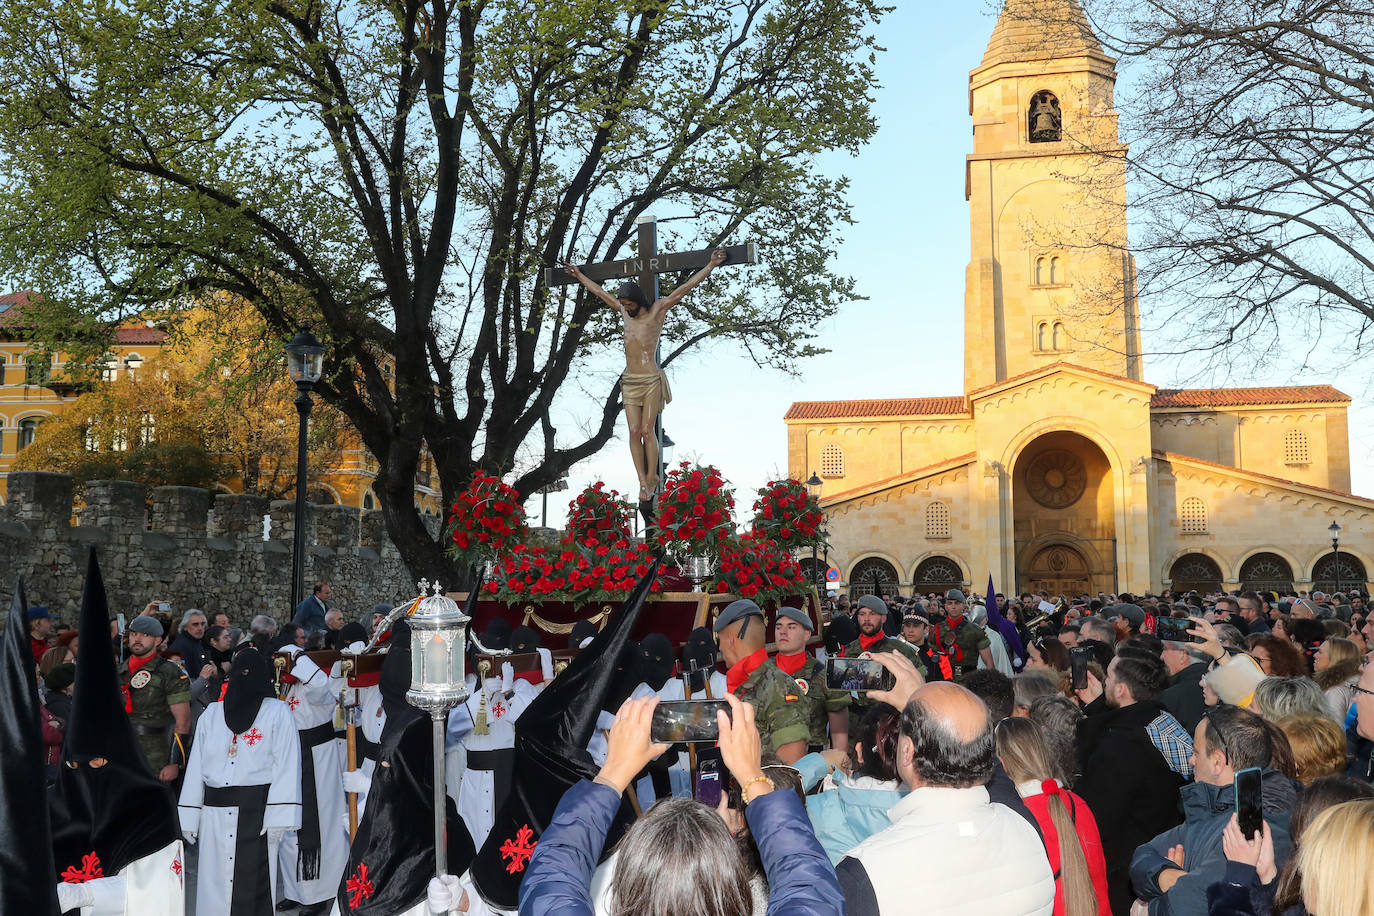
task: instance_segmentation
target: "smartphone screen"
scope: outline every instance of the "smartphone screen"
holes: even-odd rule
[[[703,804],[713,808],[719,805],[721,797],[721,778],[719,761],[713,758],[707,758],[700,761],[696,784],[695,798]]]
[[[160,602],[158,605],[158,610],[162,612],[166,612],[170,610],[170,604],[166,602]]]
[[[877,661],[869,659],[829,658],[826,662],[827,686],[832,689],[861,692],[891,689],[895,682],[895,677]]]
[[[1076,690],[1085,689],[1088,685],[1088,663],[1092,656],[1091,650],[1084,648],[1073,648],[1071,652],[1071,668],[1072,688]]]
[[[1263,817],[1261,768],[1253,767],[1237,771],[1234,775],[1234,785],[1238,825],[1247,839],[1252,839],[1260,831]]]
[[[1191,621],[1168,618],[1160,618],[1157,622],[1155,635],[1162,640],[1184,643],[1191,643],[1196,641],[1195,637],[1187,631],[1193,625]]]
[[[715,742],[719,736],[719,727],[716,712],[724,709],[729,716],[728,703],[720,700],[686,700],[662,702],[653,710],[650,739],[656,743],[692,743]]]

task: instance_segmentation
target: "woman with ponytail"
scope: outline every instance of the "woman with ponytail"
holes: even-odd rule
[[[1008,718],[996,725],[996,749],[999,758],[1040,827],[1056,882],[1054,916],[1112,916],[1108,899],[1104,854],[1097,826],[1088,805],[1056,779],[1051,753],[1039,725],[1027,718]]]

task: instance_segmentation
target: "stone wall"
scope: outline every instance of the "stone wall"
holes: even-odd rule
[[[70,624],[76,621],[89,546],[96,546],[109,595],[111,613],[137,614],[149,600],[167,600],[176,614],[189,608],[228,613],[235,625],[245,626],[254,614],[267,613],[282,623],[290,619],[291,544],[295,521],[294,501],[269,501],[255,496],[217,494],[191,487],[158,487],[149,492],[139,484],[119,481],[90,481],[81,502],[75,502],[71,476],[44,472],[12,472],[8,478],[8,504],[0,508],[0,583],[7,597],[17,576],[24,573],[29,604],[44,604]],[[379,602],[397,602],[415,595],[415,580],[386,534],[380,511],[337,505],[313,505],[307,514],[307,545],[304,577],[308,588],[317,579],[332,583],[333,605],[355,620]],[[263,539],[263,516],[270,516],[270,538]]]

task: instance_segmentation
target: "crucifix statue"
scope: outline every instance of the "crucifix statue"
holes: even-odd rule
[[[638,479],[640,508],[649,519],[651,502],[661,486],[660,471],[661,409],[672,399],[668,381],[660,363],[660,338],[667,311],[722,264],[753,264],[756,258],[753,243],[681,253],[658,253],[656,242],[656,224],[653,216],[640,217],[638,255],[634,258],[547,270],[545,280],[550,287],[577,282],[621,314],[625,322],[625,345],[626,366],[621,382],[631,453]],[[696,271],[665,297],[658,298],[658,273]],[[601,286],[599,280],[633,276],[638,280],[622,283],[614,295]]]

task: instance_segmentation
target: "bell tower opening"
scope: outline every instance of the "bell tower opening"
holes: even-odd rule
[[[1033,96],[1029,108],[1027,126],[1027,134],[1031,143],[1057,142],[1061,140],[1062,124],[1062,113],[1058,98],[1049,90],[1042,90]]]

